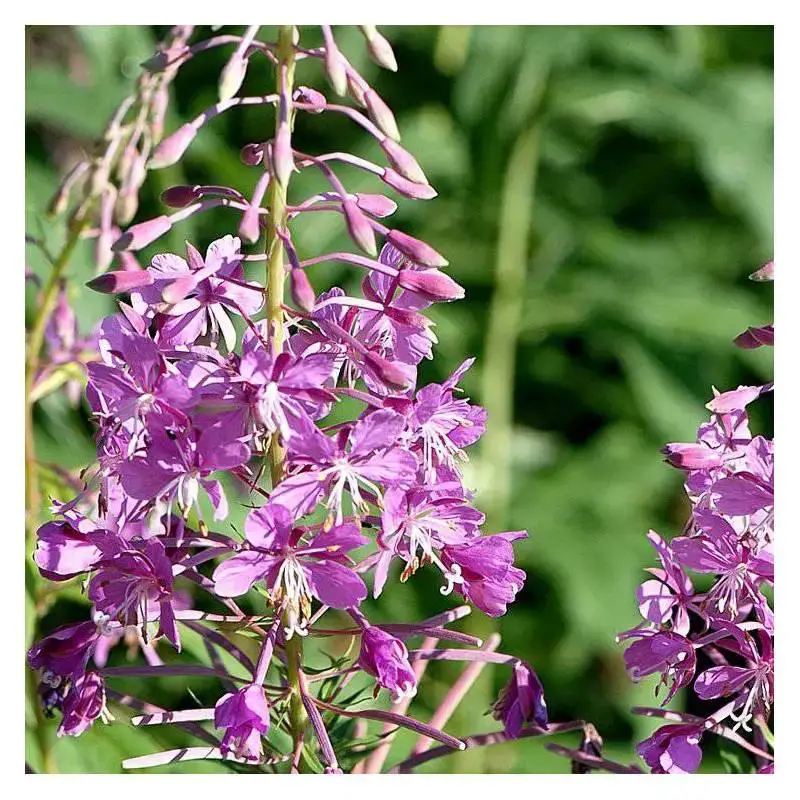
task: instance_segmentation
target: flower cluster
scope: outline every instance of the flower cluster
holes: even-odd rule
[[[681,689],[691,685],[697,698],[713,708],[704,717],[654,709],[638,710],[678,722],[663,726],[639,745],[638,752],[654,773],[695,772],[701,761],[703,736],[711,732],[732,740],[756,757],[759,772],[772,772],[772,757],[766,749],[773,739],[768,727],[774,698],[774,618],[770,601],[774,585],[774,475],[773,440],[750,432],[747,405],[774,388],[770,385],[744,386],[722,393],[716,391],[706,407],[713,416],[699,428],[696,442],[668,444],[663,451],[668,463],[685,472],[685,487],[692,511],[681,535],[666,541],[652,529],[647,536],[658,556],[660,566],[648,569],[651,576],[636,592],[643,623],[618,637],[630,643],[623,657],[632,680],[655,674],[666,691],[662,707]],[[738,345],[749,348],[773,343],[772,325],[749,329],[735,340]],[[752,276],[756,280],[772,280],[773,268],[771,261]],[[752,734],[752,742],[741,734]]]
[[[183,624],[234,656],[249,674],[244,686],[221,696],[213,709],[186,711],[186,719],[211,721],[223,734],[210,755],[258,764],[291,759],[293,768],[342,771],[322,713],[401,724],[454,750],[463,742],[403,714],[427,661],[439,659],[511,665],[513,675],[493,710],[509,738],[549,732],[542,686],[528,663],[486,649],[409,649],[404,641],[418,635],[480,646],[479,639],[444,628],[470,609],[461,607],[422,623],[371,623],[359,607],[371,591],[375,597],[424,568],[439,571],[442,596],[455,592],[489,616],[503,615],[523,585],[525,573],[514,565],[513,542],[527,536],[525,530],[487,535],[461,471],[466,449],[483,434],[486,413],[463,396],[459,383],[473,361],[465,361],[444,383],[417,386],[417,366],[437,342],[424,309],[463,296],[463,289],[443,271],[448,262],[429,245],[382,223],[397,207],[387,196],[348,193],[330,166],[340,161],[370,172],[403,196],[426,199],[436,195],[415,159],[401,147],[393,114],[337,47],[330,28],[324,27],[325,47],[303,49],[295,27],[282,27],[278,43],[259,42],[255,25],[240,37],[222,36],[191,46],[180,37],[146,64],[153,74],[176,69],[201,50],[235,41],[236,47],[220,80],[220,103],[166,138],[148,155],[151,170],[175,163],[207,121],[236,105],[273,105],[277,112],[274,138],[245,146],[241,159],[259,173],[249,200],[231,186],[176,186],[163,193],[164,203],[180,211],[133,225],[115,238],[112,251],[128,255],[146,246],[189,215],[224,206],[240,213],[239,229],[200,250],[187,242],[185,256],[159,252],[144,270],[131,265],[103,273],[88,284],[97,291],[129,295],[96,329],[97,357],[88,364],[86,398],[97,424],[97,459],[76,499],[53,505],[58,518],[39,528],[35,562],[44,576],[54,581],[84,580],[92,619],[58,629],[32,647],[28,663],[41,672],[41,696],[47,712],[63,711],[59,734],[78,735],[106,713],[106,682],[115,672],[105,667],[109,647],[123,638],[138,644],[148,662],[141,675],[180,674],[180,667],[164,665],[153,647],[161,638],[180,651]],[[375,138],[389,161],[387,168],[340,152],[313,157],[292,147],[292,129],[302,113],[346,114]],[[359,253],[341,252],[300,260],[290,226],[310,212],[339,213]],[[355,661],[328,672],[339,688],[323,698],[302,659],[304,639],[337,634],[360,637],[360,650]],[[331,700],[359,671],[389,693],[397,712],[338,708]],[[317,295],[308,276],[315,264],[337,260],[365,270],[360,294],[352,297],[337,287]],[[292,84],[301,61],[322,63],[333,88],[367,111],[331,103],[317,90]],[[276,67],[277,87],[272,95],[237,96],[252,57],[268,58]],[[245,624],[262,639],[256,664],[212,626],[217,621]],[[287,190],[294,171],[319,170],[331,189],[291,204]],[[363,27],[369,52],[383,67],[396,68],[390,46],[373,27]],[[231,498],[249,494],[243,540],[226,526]],[[294,752],[282,754],[265,744],[271,724],[281,724],[294,740]],[[235,601],[255,588],[266,601],[268,613],[255,621]],[[346,396],[362,409],[354,419],[330,423],[330,411]],[[222,607],[216,616],[198,612],[187,588],[207,593]],[[330,609],[340,610],[355,627],[323,629],[319,622]],[[182,721],[181,710],[138,718],[141,725]],[[125,762],[129,768],[167,762],[164,753]],[[318,756],[303,749],[304,731],[311,727],[317,740]],[[251,269],[265,261],[268,269],[262,283]],[[269,670],[278,670],[277,686],[266,682]],[[209,575],[198,567],[214,560]],[[294,305],[284,302],[285,282]]]

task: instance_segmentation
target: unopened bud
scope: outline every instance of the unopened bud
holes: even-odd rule
[[[363,108],[366,106],[365,95],[366,89],[350,71],[347,71],[347,94],[353,99],[355,103]]]
[[[448,266],[448,261],[440,254],[426,243],[398,230],[390,230],[386,238],[395,248],[415,263],[423,266],[440,268]]]
[[[307,110],[311,113],[320,113],[326,109],[327,105],[327,100],[323,94],[309,87],[301,86],[296,89],[294,96],[294,101],[312,106],[314,108]]]
[[[366,363],[375,371],[382,381],[391,386],[398,389],[404,390],[414,385],[415,379],[415,371],[414,367],[403,363],[390,361],[374,352],[368,351],[364,356]]]
[[[122,293],[153,284],[153,277],[151,273],[145,270],[138,271],[120,270],[104,273],[87,282],[86,286],[100,293],[111,294]]]
[[[405,269],[400,271],[398,278],[399,285],[431,301],[450,301],[462,299],[465,293],[463,287],[446,274],[436,269],[424,270],[415,270]]]
[[[427,184],[428,182],[427,177],[414,157],[404,148],[392,139],[387,137],[379,143],[392,166],[401,175],[414,183]]]
[[[367,193],[355,193],[356,203],[361,210],[367,213],[380,218],[388,217],[395,212],[397,208],[397,204],[389,198],[383,195]]]
[[[160,216],[132,226],[116,240],[112,246],[112,250],[116,252],[125,251],[134,251],[142,249],[156,240],[172,228],[172,221],[165,215]]]
[[[325,40],[325,55],[324,59],[326,74],[335,92],[340,96],[345,96],[347,89],[347,78],[345,64],[340,52],[334,40],[329,26],[323,26],[323,33]]]
[[[378,128],[387,136],[397,141],[400,141],[400,134],[393,114],[386,103],[383,100],[373,89],[369,88],[364,94],[364,98],[369,116]]]
[[[434,188],[428,184],[424,184],[416,183],[405,178],[393,169],[386,168],[381,177],[386,184],[405,196],[415,199],[434,199],[438,194]]]
[[[164,168],[173,165],[179,161],[197,134],[197,129],[190,123],[186,123],[159,143],[152,155],[148,164],[148,168],[155,169]]]
[[[183,208],[198,200],[201,195],[197,186],[177,185],[163,191],[160,197],[162,203],[167,206],[173,208]]]
[[[285,187],[288,183],[294,168],[294,161],[291,149],[290,130],[288,122],[283,122],[278,128],[275,138],[272,150],[272,161],[275,177],[281,185]]]
[[[376,26],[360,26],[367,42],[367,48],[370,55],[377,64],[391,71],[396,72],[398,68],[396,60],[391,46],[384,36],[378,32]]]
[[[262,162],[264,153],[263,143],[248,143],[240,150],[240,159],[242,163],[248,166],[256,166]]]
[[[295,268],[291,270],[290,279],[290,288],[292,299],[297,307],[308,313],[313,311],[316,300],[315,292],[304,270]]]
[[[373,229],[368,220],[358,207],[356,203],[349,198],[341,202],[349,234],[353,240],[364,252],[373,257],[377,257],[377,246]]]
[[[226,64],[221,73],[218,86],[219,90],[219,97],[220,101],[224,102],[235,96],[242,84],[247,70],[248,61],[236,50]]]
[[[249,205],[242,216],[238,230],[240,237],[249,243],[253,243],[257,242],[260,236],[260,218],[258,206]]]

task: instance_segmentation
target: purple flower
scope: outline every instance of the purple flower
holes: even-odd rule
[[[268,732],[270,723],[269,714],[269,706],[262,685],[251,684],[236,692],[225,695],[216,703],[214,717],[214,727],[226,729],[219,749],[225,755],[231,754],[249,761],[259,761],[263,755],[262,738]]]
[[[368,625],[362,629],[361,648],[358,660],[358,666],[376,679],[380,687],[388,690],[391,694],[393,704],[416,695],[417,680],[409,662],[407,648],[401,640],[372,625]]]
[[[740,604],[757,600],[758,586],[765,581],[772,582],[774,569],[771,548],[767,546],[757,554],[740,544],[735,531],[724,518],[707,511],[697,511],[694,516],[696,526],[703,533],[692,537],[679,537],[672,540],[671,547],[676,559],[685,567],[700,573],[710,573],[718,576],[717,580],[706,596],[706,601],[712,601],[719,613],[725,612],[734,620],[739,613]]]
[[[305,529],[293,527],[293,516],[282,506],[271,503],[249,513],[245,525],[245,533],[250,549],[243,550],[217,567],[213,576],[215,592],[222,597],[233,597],[246,593],[257,580],[265,579],[272,602],[277,605],[285,598],[288,626],[285,631],[288,639],[296,633],[304,637],[307,633],[305,625],[309,616],[312,596],[327,606],[341,609],[358,606],[367,595],[367,590],[361,578],[349,566],[348,552],[369,542],[354,525],[346,524],[318,534],[304,545],[300,541]]]
[[[34,561],[45,578],[55,581],[65,581],[91,569],[101,556],[101,552],[95,543],[94,535],[82,532],[68,521],[56,521],[44,524],[37,530],[37,548],[34,554]]]
[[[271,495],[271,501],[287,508],[295,518],[311,512],[321,500],[325,499],[330,521],[340,526],[343,520],[343,493],[348,490],[356,514],[368,512],[368,505],[361,493],[363,487],[379,501],[382,497],[381,487],[409,486],[413,481],[418,463],[413,455],[395,444],[404,426],[403,416],[388,410],[379,410],[364,416],[350,428],[339,432],[335,440],[320,432],[310,421],[300,420],[289,444],[288,456],[292,473],[275,487]]]
[[[97,566],[97,571],[89,583],[88,596],[95,606],[96,611],[108,618],[116,620],[124,627],[141,625],[146,640],[146,626],[151,617],[151,606],[155,605],[158,610],[159,627],[156,636],[164,635],[180,651],[180,641],[173,608],[173,573],[171,561],[167,558],[163,544],[156,538],[130,544],[110,536],[101,542],[103,557]]]
[[[692,773],[696,771],[702,759],[702,751],[699,743],[703,733],[703,726],[695,724],[676,724],[661,727],[650,737],[641,742],[637,747],[637,751],[654,773],[661,774],[669,773],[674,774]]]
[[[624,654],[625,665],[631,679],[635,682],[648,675],[661,674],[661,684],[668,686],[673,681],[666,697],[662,702],[662,706],[669,702],[679,689],[689,684],[694,676],[696,665],[696,658],[693,644],[687,638],[676,633],[665,631],[659,632],[643,631],[633,635],[639,639],[629,646]]]
[[[204,260],[195,248],[187,243],[187,260],[172,254],[161,254],[154,257],[148,271],[153,277],[153,284],[131,293],[134,309],[141,314],[155,317],[158,341],[162,344],[177,345],[191,345],[201,336],[208,336],[212,342],[217,342],[221,335],[230,352],[236,345],[236,333],[228,313],[253,315],[260,307],[263,300],[263,289],[256,284],[246,284],[243,269],[241,265],[240,240],[229,235],[210,244]]]
[[[456,479],[460,476],[460,463],[468,460],[463,448],[475,443],[485,431],[486,413],[482,407],[472,405],[465,399],[456,399],[457,383],[474,362],[472,358],[462,363],[443,384],[429,384],[418,391],[408,410],[408,429],[404,437],[410,448],[420,454],[421,470],[421,481],[427,484]],[[410,405],[407,400],[388,400],[387,405],[399,407]]]
[[[99,635],[96,624],[90,621],[63,626],[39,641],[28,651],[28,662],[31,668],[43,670],[59,676],[69,676],[77,679],[82,675],[95,646]]]
[[[446,576],[449,572],[437,553],[446,545],[462,544],[479,536],[479,526],[484,522],[484,515],[469,505],[459,483],[439,484],[436,488],[416,487],[409,490],[390,489],[385,493],[378,544],[383,551],[377,563],[375,573],[374,596],[380,596],[386,580],[390,564],[395,555],[403,558],[406,565],[401,577],[403,582],[424,563],[431,562]]]
[[[637,599],[641,615],[650,622],[659,625],[670,623],[675,632],[685,636],[689,633],[690,625],[688,611],[694,592],[692,582],[675,562],[672,546],[675,540],[669,545],[654,531],[650,530],[647,537],[656,550],[662,565],[662,569],[652,568],[647,569],[656,579],[644,581],[637,590]]]
[[[532,724],[540,728],[546,728],[548,723],[548,714],[543,688],[536,674],[527,662],[518,661],[514,663],[512,675],[509,681],[501,691],[499,697],[492,707],[492,715],[495,719],[503,722],[505,733],[512,738],[518,738],[524,725]]]
[[[97,672],[89,671],[74,681],[63,702],[63,717],[58,729],[57,735],[79,736],[90,727],[98,717],[108,718],[106,707],[106,696],[103,678]]]
[[[487,614],[494,617],[503,615],[522,587],[526,576],[524,571],[513,566],[514,552],[510,542],[527,537],[527,531],[499,533],[482,537],[465,545],[445,546],[442,550],[442,561],[447,570],[445,577],[448,581],[448,586],[439,590],[446,595],[456,586],[463,596]]]

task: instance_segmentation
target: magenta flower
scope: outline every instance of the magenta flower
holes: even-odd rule
[[[650,737],[641,742],[637,748],[637,752],[645,761],[654,773],[659,774],[669,773],[674,774],[694,773],[702,761],[702,751],[699,743],[703,734],[703,726],[694,724],[663,725]]]
[[[368,505],[361,493],[363,488],[379,501],[383,495],[382,488],[409,486],[413,482],[418,462],[412,454],[395,444],[404,428],[403,416],[388,410],[380,410],[360,419],[349,431],[343,429],[335,439],[325,435],[313,425],[302,420],[298,424],[289,444],[288,457],[292,473],[274,488],[270,500],[287,508],[295,518],[308,514],[324,499],[331,521],[340,526],[344,518],[343,497],[345,490],[350,494],[355,513],[367,513]]]
[[[361,647],[358,664],[364,671],[376,678],[378,685],[391,693],[393,703],[398,703],[405,698],[413,697],[417,690],[417,680],[408,660],[408,652],[404,643],[399,639],[387,633],[377,626],[367,625],[362,629],[361,640]]]
[[[346,553],[369,542],[354,525],[346,524],[318,534],[305,544],[299,542],[306,530],[293,527],[293,515],[282,506],[271,503],[249,513],[245,525],[245,533],[250,549],[243,550],[219,565],[213,575],[215,593],[223,597],[233,597],[246,593],[256,581],[264,579],[272,601],[276,605],[285,599],[288,625],[286,632],[287,639],[296,633],[304,637],[307,633],[305,625],[310,613],[311,598],[316,598],[325,605],[342,609],[358,606],[367,595],[367,590],[361,578],[347,564],[352,563]]]
[[[34,554],[34,561],[45,578],[55,581],[65,581],[90,570],[101,557],[101,551],[95,542],[95,537],[90,533],[84,533],[68,521],[54,521],[42,525],[37,531],[37,548]]]
[[[450,573],[441,560],[439,553],[444,546],[464,544],[479,536],[479,526],[484,522],[484,515],[469,505],[460,483],[441,483],[436,488],[416,487],[409,490],[390,489],[385,493],[378,544],[382,552],[375,571],[374,596],[378,597],[383,590],[391,562],[396,555],[402,558],[406,565],[400,580],[405,580],[424,563],[431,562],[447,577]]]
[[[270,723],[269,714],[269,705],[262,686],[253,683],[236,692],[224,695],[216,704],[214,714],[214,726],[226,730],[219,748],[224,755],[231,754],[249,761],[259,761],[263,755],[262,738],[268,732]]]
[[[236,346],[236,333],[228,313],[253,315],[260,307],[263,300],[263,289],[256,284],[247,284],[241,263],[240,240],[229,235],[210,244],[204,259],[193,246],[187,244],[187,260],[172,254],[162,254],[154,257],[148,271],[153,276],[153,283],[131,294],[134,309],[141,314],[155,317],[158,341],[163,345],[192,345],[201,336],[208,336],[211,342],[217,342],[222,336],[229,351]]]
[[[661,685],[670,686],[668,693],[661,705],[666,705],[679,689],[689,684],[694,676],[696,665],[696,658],[693,644],[687,638],[676,633],[665,631],[659,632],[643,631],[632,635],[639,640],[629,646],[624,655],[625,666],[632,680],[637,683],[642,677],[653,674],[661,674]]]
[[[99,716],[105,719],[110,718],[106,709],[106,696],[103,678],[97,672],[88,671],[73,682],[63,702],[63,716],[57,732],[57,736],[79,736],[89,728]]]
[[[468,600],[488,615],[494,617],[503,615],[522,587],[526,577],[524,571],[513,566],[514,555],[511,542],[528,536],[526,531],[500,533],[481,537],[465,545],[445,546],[441,552],[442,562],[447,569],[445,577],[448,581],[448,586],[439,590],[446,595],[455,587]]]
[[[514,663],[512,675],[509,681],[501,691],[499,697],[492,707],[492,717],[503,722],[506,734],[512,738],[518,738],[523,726],[532,724],[540,728],[546,728],[548,723],[548,713],[542,685],[533,669],[525,661],[518,661]]]
[[[37,642],[28,652],[28,663],[32,668],[46,671],[58,676],[79,678],[83,673],[99,636],[97,626],[92,620],[80,623],[63,626]]]

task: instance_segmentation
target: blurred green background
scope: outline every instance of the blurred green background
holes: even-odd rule
[[[383,72],[369,62],[358,30],[336,28],[340,48],[395,111],[406,147],[417,157],[440,196],[431,202],[400,200],[394,224],[429,242],[450,259],[450,272],[467,290],[466,301],[433,309],[439,340],[435,361],[422,364],[421,382],[442,380],[468,355],[479,359],[463,381],[468,396],[489,409],[489,431],[472,453],[466,474],[491,531],[526,528],[531,537],[516,549],[528,582],[507,616],[495,622],[471,616],[459,627],[483,635],[496,628],[503,636],[501,649],[531,661],[545,685],[552,720],[590,719],[604,737],[608,756],[633,761],[633,744],[656,726],[628,711],[634,704],[652,704],[652,682],[636,687],[627,680],[615,634],[639,622],[633,594],[653,556],[644,536],[650,526],[668,537],[679,530],[686,512],[679,473],[662,464],[658,449],[667,441],[692,440],[712,391],[771,378],[771,351],[738,351],[730,342],[744,327],[771,321],[771,287],[748,283],[746,275],[772,256],[773,28],[769,27],[387,27],[381,29],[396,49],[399,73]],[[158,27],[28,27],[26,93],[26,226],[56,245],[63,233],[42,215],[60,175],[92,144],[166,29]],[[137,221],[162,212],[157,195],[175,182],[229,184],[249,194],[259,173],[238,161],[240,146],[271,136],[271,110],[229,111],[198,135],[181,165],[149,174]],[[123,759],[183,742],[169,730],[134,731],[121,722],[53,743],[59,771],[115,772]],[[92,461],[93,446],[85,409],[72,409],[62,395],[52,395],[36,407],[36,442],[39,459],[77,470]],[[567,772],[570,766],[533,739],[434,760],[424,771],[483,772]],[[217,77],[229,51],[222,47],[192,59],[177,78],[166,130],[172,130],[216,101]],[[381,161],[378,148],[352,123],[333,114],[298,119],[296,140],[303,151],[345,150]],[[376,619],[421,619],[443,608],[435,575],[422,573],[366,608]],[[508,674],[487,668],[447,728],[458,736],[497,728],[484,712]],[[28,605],[28,639],[86,613],[78,589]],[[86,333],[112,305],[81,285],[94,274],[91,247],[85,244],[73,262],[72,300]],[[232,213],[221,209],[174,228],[158,249],[180,251],[186,238],[203,247],[238,224]],[[336,215],[313,215],[294,229],[302,257],[349,246]],[[426,720],[459,671],[450,664],[432,664],[412,711]],[[173,678],[154,686],[130,681],[130,690],[174,709],[187,701],[185,682]],[[269,92],[274,80],[266,61],[253,60],[243,89],[256,94]],[[335,282],[351,287],[362,276],[331,266],[312,275],[318,291]],[[382,191],[380,182],[342,168],[338,173],[350,191]],[[29,731],[28,761],[40,768],[39,740],[52,740],[54,724],[43,732]],[[329,91],[317,65],[302,63],[296,80]],[[754,429],[770,433],[771,408],[764,402],[754,413]],[[221,765],[194,763],[158,771],[219,771]],[[294,182],[295,199],[317,186],[304,178]],[[703,769],[722,769],[712,744]],[[46,268],[31,247],[28,263],[36,273]],[[302,28],[302,41],[317,43],[318,32]],[[402,736],[388,763],[400,758]]]

